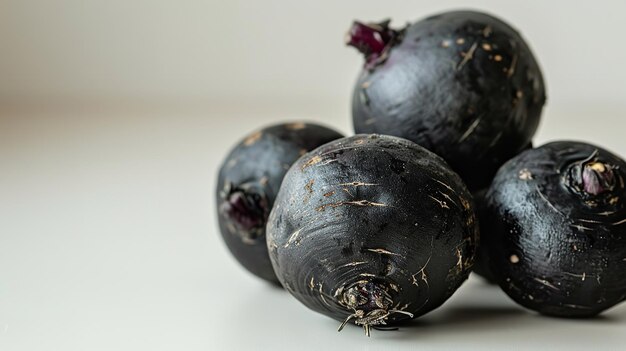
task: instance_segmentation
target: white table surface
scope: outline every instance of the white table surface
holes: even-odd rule
[[[337,334],[337,322],[308,310],[284,292],[249,275],[230,257],[219,237],[214,211],[213,196],[217,168],[228,149],[246,133],[269,122],[301,118],[319,120],[347,132],[350,126],[347,106],[340,104],[323,107],[247,108],[243,102],[235,110],[208,106],[189,109],[96,108],[62,107],[4,111],[0,116],[0,350],[262,350],[441,349],[457,350],[548,349],[586,350],[592,348],[624,350],[626,342],[626,303],[592,320],[565,320],[542,317],[517,306],[498,289],[472,278],[441,308],[396,332],[373,331],[372,338],[366,338],[360,328],[350,327]],[[626,110],[610,106],[549,107],[536,140],[540,143],[559,138],[590,140],[626,156],[625,124]]]

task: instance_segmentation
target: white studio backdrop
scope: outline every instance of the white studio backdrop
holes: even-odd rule
[[[538,57],[546,78],[550,105],[594,104],[605,105],[622,104],[623,83],[626,79],[626,46],[622,45],[626,28],[623,15],[626,11],[626,1],[508,1],[486,0],[464,1],[385,0],[301,1],[279,0],[251,1],[238,0],[220,1],[115,0],[109,1],[59,0],[2,0],[0,6],[0,100],[7,104],[27,105],[38,102],[146,102],[223,105],[335,104],[344,104],[362,61],[358,52],[343,45],[343,38],[353,18],[371,22],[391,17],[394,25],[400,26],[439,11],[458,8],[481,9],[501,17],[520,30]]]

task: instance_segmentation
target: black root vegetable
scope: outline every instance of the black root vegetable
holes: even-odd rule
[[[265,234],[265,229],[268,216],[283,178],[290,166],[303,154],[325,143],[343,137],[338,132],[321,126],[307,123],[288,123],[271,126],[249,135],[232,150],[220,167],[216,195],[218,218],[221,234],[227,246],[236,259],[250,272],[268,281],[278,282],[271,265],[268,255]]]
[[[295,163],[286,176],[269,219],[267,244],[275,271],[282,285],[301,302],[311,309],[343,322],[340,329],[350,321],[364,328],[368,336],[371,327],[388,325],[427,313],[445,302],[468,276],[474,260],[477,232],[470,194],[461,180],[440,157],[405,139],[380,135],[358,135],[329,143],[307,154]]]
[[[624,185],[626,162],[600,147],[577,142],[554,142],[523,153],[506,163],[498,172],[486,196],[489,223],[481,226],[487,245],[491,269],[503,290],[518,303],[543,314],[564,317],[591,317],[626,299],[626,190]]]
[[[347,37],[347,43],[355,47],[365,55],[365,65],[354,88],[352,104],[353,123],[356,133],[378,133],[399,136],[413,141],[443,157],[473,191],[487,187],[501,164],[518,153],[529,143],[538,125],[542,108],[546,98],[541,71],[530,49],[518,33],[505,22],[486,14],[468,11],[456,11],[429,17],[398,31],[389,27],[389,21],[376,24],[354,23]]]

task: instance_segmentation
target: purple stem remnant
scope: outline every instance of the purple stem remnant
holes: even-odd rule
[[[248,193],[242,190],[235,190],[226,198],[222,205],[222,210],[232,221],[238,228],[246,232],[251,232],[264,226],[266,220],[265,215],[267,205],[263,197]]]
[[[355,48],[365,55],[367,65],[372,64],[379,59],[396,36],[397,32],[389,28],[389,20],[378,23],[363,23],[356,21],[354,21],[346,37],[346,44]]]
[[[615,185],[615,178],[613,170],[611,166],[600,162],[592,162],[584,165],[582,176],[583,190],[587,193],[594,196],[608,191],[612,191]]]

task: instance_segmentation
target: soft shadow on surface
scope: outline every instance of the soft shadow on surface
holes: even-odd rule
[[[431,322],[417,320],[413,323],[408,324],[408,326],[415,327],[431,327],[443,322],[447,325],[462,324],[470,324],[475,325],[476,322],[479,321],[491,324],[495,321],[500,321],[518,317],[528,314],[524,311],[515,307],[495,307],[485,306],[479,307],[466,306],[462,307],[455,307],[451,308],[435,321]]]
[[[615,313],[612,308],[598,315],[589,317],[564,317],[545,315],[536,313],[532,316],[545,320],[557,322],[564,322],[562,321],[577,323],[591,323],[598,324],[596,323],[608,324],[621,323],[626,321],[626,313]],[[621,307],[620,311],[624,309]]]
[[[440,340],[463,337],[461,336],[471,334],[475,335],[485,331],[496,332],[508,330],[515,327],[521,323],[528,323],[529,313],[515,307],[462,307],[448,308],[444,311],[438,310],[415,320],[398,325],[398,330],[372,330],[372,338],[378,339],[401,340],[423,340],[427,339]],[[361,328],[352,325],[346,328]]]
[[[398,331],[386,331],[378,332],[377,338],[402,339],[421,339],[438,338],[471,334],[490,335],[505,333],[513,329],[519,331],[518,336],[534,330],[545,328],[549,329],[556,325],[565,326],[586,325],[595,325],[618,326],[626,322],[626,306],[620,306],[615,310],[611,309],[603,314],[589,318],[562,318],[546,316],[519,306],[511,301],[503,301],[495,298],[492,304],[484,301],[479,302],[474,299],[459,299],[450,305],[445,304],[436,310],[416,319],[400,325]]]
[[[286,291],[283,286],[279,283],[275,282],[265,282],[264,280],[264,288],[268,290],[273,292],[278,291],[282,291],[286,292]]]
[[[525,310],[508,299],[497,286],[491,285],[477,280],[468,286],[463,286],[452,299],[433,311],[415,319],[398,325],[398,330],[383,331],[375,330],[376,338],[397,340],[430,339],[442,340],[459,337],[470,334],[474,335],[486,332],[497,333],[506,331],[524,324],[528,324],[535,314]]]
[[[497,338],[501,335],[513,336],[512,342],[522,342],[527,335],[553,329],[573,327],[577,330],[587,324],[592,325],[621,326],[626,320],[626,303],[594,318],[575,319],[548,317],[523,308],[512,301],[496,286],[474,281],[463,288],[452,299],[433,311],[416,319],[399,325],[397,330],[372,330],[372,339],[393,340],[408,342],[429,340],[439,342],[448,342],[455,340],[490,338]],[[229,308],[230,313],[224,318],[235,324],[241,324],[241,317],[254,315],[256,322],[269,330],[286,328],[295,333],[307,333],[311,330],[320,330],[320,334],[329,335],[334,334],[340,322],[316,313],[305,307],[280,286],[259,280],[247,282],[246,288],[235,290],[231,297],[236,303]],[[340,335],[344,337],[362,335],[362,328],[349,323]],[[284,326],[287,320],[290,326]]]
[[[491,330],[500,328],[509,329],[514,322],[528,318],[530,314],[519,308],[515,307],[483,306],[459,306],[445,309],[432,316],[419,318],[401,327],[416,332],[425,332],[432,333],[433,329],[440,328],[446,329],[448,333],[453,329],[466,331],[470,331],[476,329],[484,329],[487,325]]]

